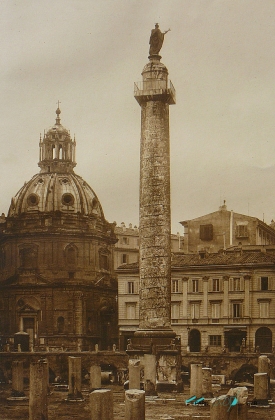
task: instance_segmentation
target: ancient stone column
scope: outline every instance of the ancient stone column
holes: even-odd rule
[[[265,355],[260,355],[258,359],[258,373],[265,373],[269,374],[270,370],[270,359]]]
[[[223,395],[216,398],[212,399],[210,403],[210,420],[247,420],[247,405],[238,405],[240,404],[232,405],[234,397],[227,395]]]
[[[23,393],[23,361],[13,361],[12,364],[12,390],[16,392],[14,393]]]
[[[90,390],[100,389],[101,387],[101,367],[96,365],[90,367]]]
[[[267,373],[268,377],[268,398],[271,398],[270,389],[270,359],[265,355],[260,355],[258,359],[258,373]]]
[[[48,420],[48,364],[46,360],[41,360],[37,362],[31,362],[30,367],[30,382],[29,405],[29,420]]]
[[[83,333],[83,293],[79,292],[75,292],[74,297],[74,303],[75,307],[74,309],[75,323],[75,333],[80,337]],[[80,347],[82,344],[82,338],[79,338],[78,341],[77,347],[77,351],[81,351]]]
[[[73,400],[82,399],[81,388],[81,357],[68,356],[69,370],[69,388],[68,399]]]
[[[229,412],[230,410],[230,414],[229,419],[236,420],[234,419],[242,420],[246,420],[247,418],[247,409],[248,389],[245,387],[234,387],[236,388],[232,388],[228,391],[227,396],[237,399],[238,404],[234,404],[235,401],[231,399],[230,402],[231,406]]]
[[[129,389],[140,389],[140,360],[136,359],[130,359],[129,362]]]
[[[156,389],[156,356],[151,354],[144,354],[144,388],[147,396],[148,395],[155,395],[157,394]]]
[[[113,420],[113,395],[111,390],[109,389],[98,389],[90,393],[90,404],[91,420]]]
[[[202,378],[203,380],[202,371],[202,364],[191,364],[190,379],[190,398],[191,396],[195,396],[199,399],[202,395]]]
[[[135,97],[141,107],[141,136],[140,159],[140,221],[139,225],[140,239],[140,284],[139,317],[139,328],[135,335],[137,337],[176,337],[171,328],[171,249],[170,236],[171,232],[170,189],[170,149],[169,126],[169,105],[175,103],[175,92],[173,86],[168,84],[168,70],[160,61],[161,57],[157,55],[152,55],[142,71],[143,81],[140,85],[135,84]]]
[[[212,386],[212,370],[211,368],[203,367],[202,370],[202,394],[203,396],[208,398],[213,397]]]
[[[133,389],[125,392],[125,420],[145,420],[145,392],[141,390]]]
[[[257,373],[255,374],[254,375],[254,397],[257,402],[261,404],[267,404],[268,400],[269,389],[268,384],[268,377],[267,373]]]

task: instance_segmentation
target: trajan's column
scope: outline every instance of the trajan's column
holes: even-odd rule
[[[168,81],[168,71],[165,65],[160,62],[161,58],[159,52],[162,46],[166,32],[162,33],[157,23],[151,33],[150,40],[149,61],[145,66],[142,72],[143,81],[135,84],[134,96],[141,108],[141,137],[140,160],[140,218],[139,222],[140,240],[140,260],[139,267],[140,271],[139,328],[136,333],[133,343],[146,344],[150,343],[154,346],[171,342],[176,335],[171,328],[171,242],[170,174],[169,105],[175,104],[175,90],[172,83]]]

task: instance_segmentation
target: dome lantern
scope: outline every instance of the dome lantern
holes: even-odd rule
[[[73,169],[76,165],[75,158],[75,151],[76,141],[72,139],[68,130],[61,125],[60,120],[60,115],[61,111],[59,107],[59,101],[58,103],[58,107],[56,111],[56,124],[44,134],[43,140],[40,139],[40,153],[38,166],[41,168],[41,173],[49,172],[66,173],[72,173]]]

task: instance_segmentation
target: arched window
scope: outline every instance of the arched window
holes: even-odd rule
[[[57,330],[59,334],[60,334],[64,333],[65,321],[63,317],[61,316],[62,317],[58,317],[57,322]]]
[[[260,352],[263,353],[268,353],[272,352],[272,331],[267,327],[261,327],[256,331],[255,338],[255,345],[256,349],[258,347]]]
[[[65,258],[66,266],[67,264],[70,268],[77,265],[77,256],[78,252],[77,247],[73,244],[69,244],[65,249]]]

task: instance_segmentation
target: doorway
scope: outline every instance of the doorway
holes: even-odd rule
[[[33,317],[23,317],[23,331],[29,334],[29,342],[30,346],[33,345],[34,345],[35,329],[35,318]]]
[[[242,341],[243,339],[246,340],[246,331],[242,331],[238,329],[231,329],[233,330],[226,331],[225,334],[225,339],[226,347],[228,347],[228,351],[231,352],[240,352]]]
[[[201,350],[201,336],[200,331],[196,329],[192,329],[190,332],[189,341],[190,348],[190,352],[200,352]]]

